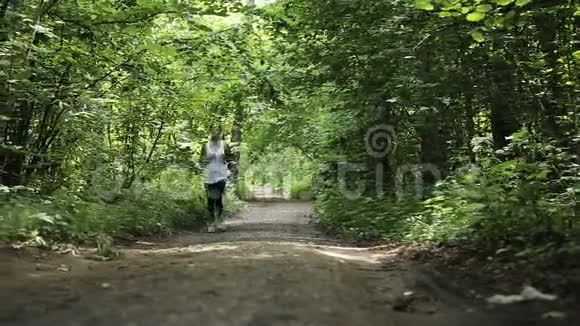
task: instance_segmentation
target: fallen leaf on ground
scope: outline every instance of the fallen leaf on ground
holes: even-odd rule
[[[502,254],[502,253],[510,251],[510,249],[508,248],[502,248],[496,251],[496,255]]]
[[[149,246],[153,246],[156,244],[152,243],[140,241],[137,241],[136,244],[144,245]]]
[[[501,295],[497,294],[487,299],[487,302],[493,304],[510,304],[528,301],[537,300],[553,301],[557,299],[557,296],[543,293],[533,287],[529,286],[525,286],[523,290],[520,294],[512,295]]]
[[[68,272],[70,271],[70,267],[66,265],[62,264],[58,267],[58,269],[57,270],[61,272]]]
[[[551,311],[546,313],[545,312],[542,316],[542,319],[562,319],[566,318],[566,314],[562,312],[556,311]]]
[[[414,292],[410,291],[407,291],[400,295],[393,300],[392,306],[393,310],[399,311],[403,311],[407,310],[409,306],[414,300],[415,299]]]
[[[526,286],[522,292],[521,295],[527,300],[533,300],[537,299],[540,300],[553,301],[557,299],[556,295],[545,294],[530,286]]]

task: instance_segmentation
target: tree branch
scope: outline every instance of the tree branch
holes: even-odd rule
[[[44,6],[42,10],[42,15],[44,15],[46,14],[57,5],[60,0],[52,0],[52,1]]]
[[[133,24],[142,22],[150,20],[160,15],[167,14],[176,14],[179,12],[173,11],[164,11],[160,12],[152,13],[148,15],[141,17],[130,18],[126,19],[112,20],[107,20],[91,22],[86,23],[79,20],[68,18],[57,14],[53,14],[64,22],[80,26],[86,29],[90,29],[91,26],[105,25],[118,24],[122,25],[127,24]]]
[[[163,12],[158,12],[147,15],[146,16],[129,19],[119,20],[115,20],[105,21],[95,22],[94,25],[118,24],[133,24],[149,20],[154,18],[160,15],[167,14],[175,14],[178,12],[174,11],[161,11]]]
[[[104,75],[94,81],[85,87],[85,91],[93,87],[97,84],[111,75],[115,72],[122,66],[126,64],[132,60],[133,59],[133,55],[132,54],[129,58],[116,66]],[[134,55],[139,55],[146,51],[147,50],[142,50],[137,53]],[[79,96],[81,95],[77,95],[77,97]]]
[[[0,18],[4,18],[6,14],[9,2],[11,1],[9,0],[4,0],[1,7],[0,8]]]
[[[165,125],[166,121],[162,120],[158,129],[157,135],[154,141],[147,157],[145,161],[139,170],[136,174],[137,176],[141,174],[145,167],[150,161],[156,149],[161,137],[163,129]]]

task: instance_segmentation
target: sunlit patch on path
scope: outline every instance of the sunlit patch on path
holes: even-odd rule
[[[239,248],[239,245],[225,244],[210,244],[208,245],[197,245],[182,247],[177,247],[162,249],[151,249],[145,250],[139,249],[131,250],[127,250],[128,253],[149,254],[161,254],[159,255],[168,254],[195,253],[198,253],[214,251],[234,250]]]
[[[396,256],[399,252],[399,249],[387,249],[383,247],[362,248],[333,246],[329,245],[316,245],[297,242],[287,242],[265,241],[260,242],[247,241],[243,242],[233,242],[217,243],[158,249],[130,249],[126,251],[129,254],[152,255],[192,255],[209,252],[215,252],[220,251],[222,255],[240,259],[242,258],[251,259],[265,259],[286,254],[296,254],[297,251],[307,251],[326,256],[335,258],[339,260],[365,262],[371,264],[378,264],[383,262],[387,258]],[[238,255],[237,252],[245,250],[250,250],[254,252],[259,252],[249,256]],[[283,252],[286,248],[286,253],[272,255],[273,247]]]

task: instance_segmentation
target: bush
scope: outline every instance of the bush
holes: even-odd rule
[[[547,173],[543,164],[531,164],[516,160],[496,164],[485,170],[475,168],[465,173],[453,176],[439,186],[435,196],[425,201],[424,212],[414,217],[410,237],[419,239],[438,240],[453,238],[479,239],[488,244],[541,242],[569,237],[574,231],[568,222],[572,220],[573,208],[572,203],[548,199],[566,197],[547,192],[548,182],[545,178]]]
[[[311,191],[312,189],[312,183],[310,178],[304,178],[297,181],[292,182],[291,186],[290,187],[290,198],[295,199],[301,199],[301,196],[306,193]]]
[[[240,198],[240,199],[245,200],[249,200],[253,199],[253,194],[248,184],[248,183],[244,181],[246,180],[240,179],[237,186],[237,191]]]
[[[580,192],[580,166],[576,165],[567,150],[535,139],[524,131],[513,135],[510,145],[498,152],[484,146],[476,146],[477,161],[458,170],[438,185],[425,201],[401,200],[366,198],[347,200],[340,194],[334,181],[323,183],[317,196],[316,211],[319,223],[349,237],[367,240],[387,238],[400,238],[423,241],[467,240],[476,241],[492,249],[503,246],[538,246],[553,245],[557,247],[580,240],[580,227],[576,221],[575,210],[577,206],[576,198]],[[409,198],[403,194],[399,194],[399,198]]]
[[[30,190],[23,190],[3,188],[0,197],[0,239],[12,241],[36,238],[61,242],[80,241],[78,242],[93,241],[97,235],[108,235],[114,237],[165,235],[178,228],[190,228],[204,220],[206,214],[204,193],[198,176],[191,177],[186,171],[176,170],[168,170],[160,175],[158,179],[150,181],[139,191],[126,192],[118,195],[114,202],[106,202],[94,196],[82,198],[77,194],[63,192],[55,193],[49,196],[42,196]]]
[[[240,196],[245,199],[251,199],[252,195],[247,186],[251,185],[268,186],[277,189],[283,189],[288,192],[291,198],[298,198],[301,192],[310,190],[311,186],[310,176],[314,173],[316,165],[312,160],[308,158],[299,150],[292,148],[286,148],[283,150],[273,147],[264,149],[266,154],[253,157],[248,152],[243,152],[240,172],[245,184],[240,183]]]
[[[354,240],[375,241],[389,239],[402,239],[409,230],[408,217],[417,213],[421,207],[418,203],[410,201],[398,202],[392,199],[364,197],[354,200],[346,199],[340,192],[337,185],[327,183],[323,191],[319,191],[316,196],[315,209],[315,218],[317,223],[334,233],[340,234]]]
[[[505,244],[543,244],[553,242],[562,242],[575,239],[580,231],[575,223],[574,210],[576,205],[574,184],[580,181],[580,168],[573,161],[564,149],[535,140],[526,132],[518,132],[512,138],[512,143],[499,153],[512,159],[501,161],[497,158],[498,153],[479,153],[479,162],[461,171],[457,172],[439,185],[434,197],[427,200],[422,213],[414,216],[409,237],[416,239],[441,240],[453,238],[480,240],[482,243],[494,246]]]

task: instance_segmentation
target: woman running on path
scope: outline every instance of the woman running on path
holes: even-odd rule
[[[208,208],[210,215],[210,220],[208,228],[208,232],[214,232],[218,229],[222,229],[221,224],[223,217],[224,210],[223,199],[227,180],[230,175],[229,166],[234,163],[231,159],[231,152],[228,145],[224,139],[221,127],[213,127],[210,139],[204,146],[202,152],[202,159],[206,166],[206,175],[204,180],[208,202]]]

